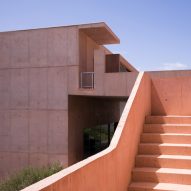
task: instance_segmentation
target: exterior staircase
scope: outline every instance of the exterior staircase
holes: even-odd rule
[[[146,124],[144,125],[143,132],[140,139],[140,144],[138,150],[138,154],[135,160],[135,167],[132,173],[132,181],[129,187],[129,191],[191,191],[191,116],[147,116],[146,119]]]

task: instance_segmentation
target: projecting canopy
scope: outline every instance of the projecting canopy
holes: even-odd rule
[[[120,43],[120,42],[119,38],[112,32],[112,30],[103,22],[99,23],[89,24],[79,25],[79,29],[89,36],[91,38],[98,44],[100,45],[111,44],[116,44]]]

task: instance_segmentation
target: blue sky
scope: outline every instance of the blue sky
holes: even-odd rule
[[[7,31],[14,30],[67,25],[85,23],[98,22],[102,21],[106,22],[122,41],[119,45],[111,45],[107,47],[115,53],[120,53],[133,65],[140,70],[152,70],[175,69],[191,69],[191,0],[106,0],[53,0],[0,0],[0,31]]]

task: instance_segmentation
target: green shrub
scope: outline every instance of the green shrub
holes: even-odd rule
[[[61,164],[57,162],[49,165],[37,168],[32,167],[28,167],[16,173],[0,183],[0,191],[18,191],[28,186],[45,178],[63,169],[62,165]]]

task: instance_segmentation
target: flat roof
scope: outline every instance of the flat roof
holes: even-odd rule
[[[72,27],[76,27],[80,30],[81,30],[91,38],[98,44],[100,45],[109,44],[116,44],[120,43],[120,41],[119,39],[109,27],[106,23],[102,22],[98,22],[100,23],[81,24],[75,25],[71,25],[63,26],[38,28],[29,29],[25,29],[9,31],[0,31],[0,33],[18,32],[23,31],[38,30],[45,29],[62,28]]]
[[[107,23],[102,22],[101,23],[97,23],[87,24],[79,25],[79,29],[89,36],[91,38],[98,44],[100,45],[109,44],[116,44],[120,43],[120,41],[119,39],[110,28],[105,24]]]

